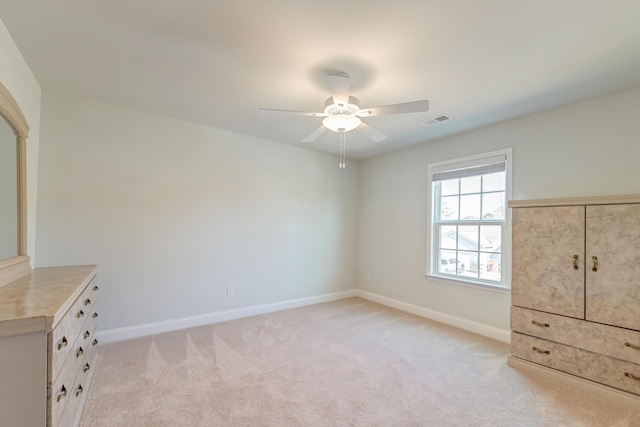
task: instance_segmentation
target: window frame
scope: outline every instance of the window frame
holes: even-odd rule
[[[427,246],[427,270],[425,277],[452,284],[482,288],[500,292],[511,292],[511,210],[506,203],[512,198],[512,148],[506,149],[432,163],[428,164],[428,194],[429,208]],[[504,220],[490,220],[466,221],[465,224],[476,225],[483,223],[487,225],[500,225],[502,229],[501,250],[501,264],[502,280],[499,282],[450,274],[446,274],[438,272],[440,246],[438,241],[437,226],[437,209],[439,205],[436,198],[440,195],[434,190],[434,174],[456,169],[469,168],[485,164],[492,159],[500,159],[504,159],[505,165],[505,199]]]

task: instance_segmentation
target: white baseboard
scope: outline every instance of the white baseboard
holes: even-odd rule
[[[597,396],[602,398],[635,410],[640,410],[640,398],[635,395],[578,377],[537,364],[511,356],[508,356],[508,366],[539,376]]]
[[[263,314],[320,303],[338,300],[357,296],[377,303],[391,307],[451,326],[504,342],[510,343],[510,331],[500,329],[466,319],[454,316],[365,291],[355,289],[347,291],[285,301],[211,313],[114,329],[97,332],[96,336],[103,344],[199,326]]]
[[[356,296],[356,290],[339,292],[310,297],[291,300],[236,309],[210,313],[182,318],[108,330],[97,332],[96,336],[102,344],[136,338],[193,327],[236,319],[315,304],[348,298]]]
[[[355,295],[362,298],[404,311],[451,326],[507,343],[510,343],[511,335],[511,331],[497,328],[484,324],[433,310],[369,292],[361,290],[355,290]]]

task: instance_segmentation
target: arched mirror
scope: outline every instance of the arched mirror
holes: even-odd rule
[[[18,104],[4,85],[0,83],[0,252],[0,287],[31,273],[26,245],[26,140],[28,136],[29,128],[25,118]]]

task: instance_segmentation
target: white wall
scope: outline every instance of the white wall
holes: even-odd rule
[[[40,132],[41,89],[29,67],[14,42],[4,24],[0,20],[0,81],[10,92],[19,105],[30,127],[29,137],[27,141],[27,250],[32,259],[32,266],[34,265],[35,259],[37,193],[38,171],[38,159]]]
[[[19,102],[31,128],[28,149],[28,249],[37,266],[99,263],[103,284],[101,330],[352,289],[354,281],[360,289],[505,330],[509,328],[509,295],[425,279],[427,214],[427,163],[514,147],[513,194],[515,199],[638,193],[640,136],[640,88],[442,139],[349,165],[346,172],[337,169],[335,157],[71,96],[46,92],[42,110],[42,153],[40,157],[40,87],[6,29],[0,21],[0,80]],[[236,297],[225,298],[226,286],[236,286]],[[38,229],[36,249],[36,200]]]
[[[640,87],[632,90],[480,129],[365,160],[360,162],[358,272],[358,285],[361,289],[443,313],[505,330],[509,329],[509,294],[450,284],[424,278],[427,256],[427,167],[428,163],[513,147],[513,199],[520,199],[632,194],[640,193]]]
[[[45,91],[43,101],[38,222],[38,266],[97,263],[102,284],[100,329],[105,330],[353,289],[355,281],[355,247],[358,162],[352,160],[346,170],[339,170],[337,157],[99,102]],[[235,286],[235,297],[226,297],[226,286]]]

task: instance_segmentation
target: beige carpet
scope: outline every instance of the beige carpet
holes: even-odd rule
[[[81,425],[86,427],[143,426],[537,426],[640,426],[640,413],[511,368],[506,365],[507,345],[358,298],[343,300],[100,346],[100,360],[87,400]]]

